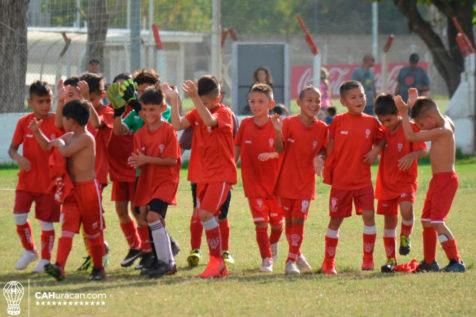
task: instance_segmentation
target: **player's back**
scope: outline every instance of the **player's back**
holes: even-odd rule
[[[69,175],[74,182],[84,182],[93,180],[96,178],[95,167],[96,152],[95,145],[95,141],[94,137],[91,133],[87,132],[80,134],[73,133],[71,132],[64,136],[64,138],[66,145],[70,145],[76,142],[84,142],[85,146],[83,148],[67,158],[67,163]]]

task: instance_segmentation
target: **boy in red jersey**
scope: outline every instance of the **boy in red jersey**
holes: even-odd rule
[[[157,260],[154,265],[143,270],[140,274],[146,274],[150,277],[159,277],[165,274],[174,274],[176,270],[175,260],[173,255],[169,236],[165,228],[165,218],[168,206],[175,203],[175,197],[179,181],[180,159],[180,151],[176,134],[173,126],[161,119],[162,114],[166,109],[161,90],[152,87],[145,90],[140,98],[144,118],[145,126],[137,131],[134,136],[134,151],[129,158],[129,164],[136,168],[141,169],[134,201],[139,206],[148,206],[147,219],[157,256]]]
[[[465,266],[459,254],[455,238],[447,226],[445,222],[458,187],[458,179],[455,169],[455,148],[454,125],[450,118],[441,114],[433,99],[426,97],[418,97],[418,89],[410,88],[408,94],[408,106],[399,95],[394,98],[397,107],[402,118],[402,123],[406,138],[411,142],[418,142],[431,141],[430,157],[433,175],[429,186],[422,213],[424,259],[419,265],[416,271],[439,271],[439,266],[435,259],[436,251],[437,235],[443,249],[449,260],[449,264],[442,270],[446,272],[465,272]],[[411,116],[421,131],[415,132],[412,128],[408,113],[410,109]]]
[[[95,139],[86,127],[89,117],[91,107],[86,100],[73,100],[65,104],[62,108],[62,117],[63,125],[67,133],[58,139],[50,140],[40,130],[40,121],[34,120],[30,126],[37,140],[44,149],[55,147],[67,160],[68,175],[74,183],[73,191],[65,198],[62,208],[62,233],[58,243],[58,248],[56,264],[47,264],[44,270],[58,280],[63,280],[65,276],[64,271],[67,259],[71,250],[74,235],[78,233],[82,224],[88,245],[92,257],[93,269],[89,279],[94,280],[101,280],[105,278],[105,273],[102,259],[104,252],[103,227],[103,221],[100,194],[95,178]]]
[[[236,183],[237,179],[236,167],[233,154],[233,122],[231,110],[220,103],[220,87],[215,77],[206,75],[200,78],[198,82],[186,81],[183,85],[184,91],[192,98],[195,108],[184,117],[180,117],[179,106],[179,100],[177,92],[170,89],[163,89],[171,100],[172,108],[172,123],[177,130],[185,129],[193,125],[192,148],[192,155],[196,155],[199,161],[200,173],[197,183],[197,207],[199,216],[205,229],[210,256],[207,268],[198,276],[202,278],[224,277],[229,274],[222,256],[222,246],[219,225],[217,219],[220,208],[225,201],[232,185]]]
[[[327,150],[327,158],[325,164],[325,183],[332,185],[329,200],[329,213],[330,219],[325,240],[325,257],[322,266],[323,274],[336,274],[335,265],[335,257],[339,233],[339,228],[344,219],[352,215],[352,203],[354,203],[357,215],[361,215],[364,223],[363,234],[363,257],[362,270],[374,270],[373,252],[376,236],[376,231],[374,215],[374,195],[370,167],[377,157],[383,145],[383,128],[376,118],[363,113],[366,103],[366,98],[362,85],[356,81],[347,81],[341,85],[340,90],[341,102],[349,111],[335,116],[332,123],[329,127],[329,142]]]
[[[297,102],[300,109],[300,114],[280,120],[278,115],[273,115],[273,124],[276,131],[275,135],[275,147],[278,152],[284,151],[275,188],[275,193],[284,212],[286,226],[285,231],[288,242],[289,248],[285,269],[285,274],[297,274],[311,272],[311,267],[301,251],[304,234],[304,223],[307,218],[311,200],[315,199],[315,162],[318,156],[324,152],[327,142],[328,129],[326,124],[316,118],[320,108],[320,92],[313,86],[307,86],[300,93]]]
[[[33,271],[39,273],[44,271],[44,267],[50,260],[55,237],[53,222],[59,222],[59,205],[55,202],[53,194],[48,191],[50,181],[47,167],[48,163],[49,151],[43,150],[34,137],[33,133],[29,127],[31,121],[35,119],[42,120],[41,129],[52,139],[62,136],[63,132],[54,125],[55,115],[50,113],[52,95],[51,90],[46,82],[36,81],[30,85],[28,103],[33,113],[24,116],[18,121],[8,153],[11,158],[16,161],[20,169],[18,176],[18,182],[15,194],[15,200],[14,213],[17,231],[24,249],[23,254],[16,264],[16,270],[23,270],[32,262],[38,258],[38,252],[35,246],[32,230],[28,217],[32,203],[35,202],[35,217],[40,221],[41,229],[41,259]],[[22,154],[18,153],[19,145],[24,145]]]
[[[274,107],[275,103],[271,87],[265,84],[256,84],[249,90],[248,101],[253,117],[247,118],[242,121],[235,140],[235,163],[241,157],[241,168],[244,192],[249,204],[256,230],[256,238],[262,260],[260,272],[273,272],[273,257],[271,245],[277,244],[282,232],[282,223],[283,217],[273,192],[278,171],[279,155],[275,150],[274,141],[275,132],[269,114],[270,109]],[[268,237],[268,227],[271,223],[271,235]]]
[[[411,248],[410,237],[413,227],[413,204],[415,200],[417,185],[417,160],[426,155],[426,146],[424,142],[410,142],[406,140],[402,126],[402,118],[398,115],[398,111],[393,100],[393,96],[389,94],[381,94],[376,98],[374,107],[375,113],[384,127],[384,135],[385,145],[382,151],[378,170],[375,196],[378,200],[377,214],[384,215],[384,233],[383,238],[387,261],[386,265],[382,266],[382,272],[391,272],[396,264],[395,248],[396,232],[398,221],[398,208],[400,208],[402,219],[400,234],[400,243],[399,254],[408,256]],[[419,130],[414,123],[412,127],[415,131]]]

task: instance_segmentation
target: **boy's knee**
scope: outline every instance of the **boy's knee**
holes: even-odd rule
[[[267,228],[268,224],[266,222],[262,221],[257,221],[259,222],[255,222],[255,227],[258,228]]]
[[[214,214],[208,211],[201,209],[198,210],[198,215],[200,219],[202,222],[207,221],[214,217]]]

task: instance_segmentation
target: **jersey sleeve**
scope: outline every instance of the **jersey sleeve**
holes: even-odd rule
[[[124,125],[125,124],[129,130],[134,130],[133,128],[134,116],[136,115],[135,110],[134,110],[130,112],[123,121]]]
[[[197,119],[197,114],[198,116],[196,109],[193,109],[185,115],[185,119],[193,126]]]
[[[376,143],[385,139],[384,126],[375,118],[374,117],[375,123],[375,130],[374,143]]]
[[[412,142],[411,145],[411,150],[413,151],[426,150],[427,148],[426,143],[422,141],[418,142]],[[420,131],[416,124],[412,124],[412,128],[414,132],[418,132]]]
[[[21,144],[22,144],[24,135],[24,124],[25,120],[21,120],[17,123],[13,136],[12,141],[13,145],[18,146]]]
[[[220,129],[230,129],[230,131],[233,131],[233,121],[231,113],[225,108],[223,107],[224,108],[220,109],[212,115],[216,118],[217,122],[217,128]]]
[[[162,118],[169,123],[171,123],[171,108],[168,104],[166,107],[166,109],[162,114]]]

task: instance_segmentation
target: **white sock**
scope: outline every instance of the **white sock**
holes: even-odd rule
[[[162,261],[172,266],[175,265],[175,260],[173,256],[170,244],[170,240],[169,236],[166,231],[165,228],[160,220],[149,224],[154,245],[158,260]]]

